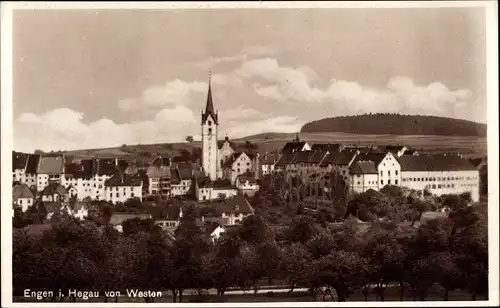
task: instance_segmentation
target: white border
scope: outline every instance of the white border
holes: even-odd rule
[[[1,9],[1,146],[1,163],[2,177],[1,188],[2,204],[2,254],[1,258],[2,268],[2,307],[86,307],[90,305],[96,307],[127,307],[131,306],[164,307],[231,307],[235,306],[248,307],[354,307],[411,307],[416,306],[427,307],[439,305],[444,307],[457,306],[498,306],[499,301],[498,240],[498,205],[498,101],[498,18],[496,1],[414,1],[372,2],[368,1],[352,2],[339,2],[191,2],[85,2],[1,2]],[[238,8],[257,9],[338,8],[423,8],[449,7],[481,7],[486,9],[487,84],[488,137],[489,193],[488,215],[489,219],[489,301],[411,302],[355,302],[349,303],[327,302],[287,302],[199,304],[193,303],[160,303],[154,304],[136,303],[12,303],[12,235],[11,213],[12,193],[11,189],[12,177],[11,169],[12,163],[11,151],[13,147],[12,140],[12,9],[215,9],[234,9]]]

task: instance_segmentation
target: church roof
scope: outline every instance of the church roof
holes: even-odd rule
[[[207,101],[205,111],[202,115],[202,124],[205,123],[209,115],[212,117],[216,125],[218,124],[218,118],[214,108],[211,90],[211,81],[209,78],[209,84],[207,97]]]

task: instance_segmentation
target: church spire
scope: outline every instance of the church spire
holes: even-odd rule
[[[202,122],[204,123],[209,115],[211,115],[215,122],[216,125],[218,121],[217,116],[217,115],[214,108],[211,90],[211,71],[209,71],[208,90],[206,106],[205,111],[202,117]]]

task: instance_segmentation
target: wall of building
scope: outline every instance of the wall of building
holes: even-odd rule
[[[206,122],[202,124],[202,163],[203,169],[206,175],[213,181],[217,179],[217,167],[219,163],[218,154],[218,147],[217,143],[218,137],[218,125],[216,125],[212,117],[208,115]]]
[[[138,186],[121,186],[105,187],[105,196],[104,200],[114,203],[120,202],[124,202],[131,198],[138,198],[142,200],[142,185]]]
[[[412,189],[422,191],[427,188],[429,192],[435,195],[452,194],[460,194],[466,192],[470,192],[473,201],[479,201],[479,170],[472,170],[470,171],[402,171],[402,186]]]
[[[376,174],[352,174],[350,177],[350,185],[351,191],[357,193],[361,193],[365,192],[370,189],[377,190],[378,190],[379,185],[378,184],[378,175]]]
[[[385,157],[380,163],[377,168],[379,173],[378,184],[378,188],[380,189],[387,185],[394,185],[401,186],[401,167],[399,163],[395,157],[389,152]]]

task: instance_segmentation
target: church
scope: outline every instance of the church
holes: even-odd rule
[[[219,141],[218,137],[220,120],[220,116],[219,112],[215,110],[212,95],[211,78],[209,78],[207,99],[205,109],[201,113],[202,160],[202,166],[205,174],[211,181],[222,180],[229,180],[233,186],[240,175],[251,175],[255,178],[259,178],[259,153],[252,154],[247,151],[236,151],[235,146],[226,135],[224,141]]]

